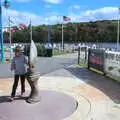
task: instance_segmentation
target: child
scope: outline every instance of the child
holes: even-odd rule
[[[21,81],[21,97],[25,92],[25,76],[27,72],[26,64],[27,65],[28,64],[28,60],[27,59],[22,53],[21,47],[19,46],[18,45],[15,49],[15,55],[12,60],[11,67],[11,71],[14,70],[14,82],[12,90],[11,96],[10,100],[11,98],[11,101],[14,100],[15,95],[19,80],[20,77]]]

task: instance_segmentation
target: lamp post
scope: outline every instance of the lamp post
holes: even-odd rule
[[[52,25],[49,24],[49,20],[50,21],[48,17],[48,15],[45,19],[46,23],[45,23],[47,26],[47,30],[48,28],[47,33],[47,40],[48,44],[51,44],[51,33]]]
[[[62,21],[62,42],[61,46],[62,48],[62,52],[64,49],[64,26]]]
[[[119,18],[120,10],[120,6],[118,9],[118,17],[117,30],[117,52],[119,49]]]
[[[30,21],[30,40],[34,39],[32,38],[33,36],[32,23],[31,18]]]
[[[11,30],[11,22],[10,17],[8,18],[9,24],[9,34],[10,46],[10,61],[12,58],[12,49],[11,48],[12,42],[11,37],[12,39]]]
[[[65,50],[64,49],[64,23],[63,16],[57,16],[58,25],[59,24],[61,24],[61,51]]]
[[[2,5],[1,0],[0,1],[0,48],[1,46],[0,53],[0,60],[3,64],[4,60],[4,47],[3,38],[2,25]]]
[[[48,43],[52,44],[51,43],[51,35],[52,25],[48,25]]]
[[[0,1],[0,45],[1,43],[0,48],[1,46],[0,51],[0,60],[3,64],[5,60],[4,51],[4,45],[3,38],[3,34],[2,27],[3,29],[2,24],[2,4],[1,0]],[[4,7],[7,8],[10,6],[10,0],[5,0],[4,3]]]

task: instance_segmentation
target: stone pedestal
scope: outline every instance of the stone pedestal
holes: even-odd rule
[[[27,100],[25,100],[29,103],[35,103],[40,101],[40,96],[39,91],[38,82],[40,75],[40,74],[34,71],[35,70],[30,68],[28,69],[27,78],[28,82],[31,88],[31,92]]]

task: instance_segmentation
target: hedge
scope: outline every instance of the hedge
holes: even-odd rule
[[[44,57],[48,57],[47,53],[47,49],[43,46],[45,45],[37,45],[37,48],[38,56]],[[24,48],[24,55],[29,56],[30,50],[30,45],[25,45]]]

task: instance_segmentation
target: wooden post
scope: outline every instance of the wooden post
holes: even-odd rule
[[[88,70],[90,68],[89,63],[90,51],[90,47],[88,50]]]
[[[87,46],[85,49],[85,64],[87,61]]]

